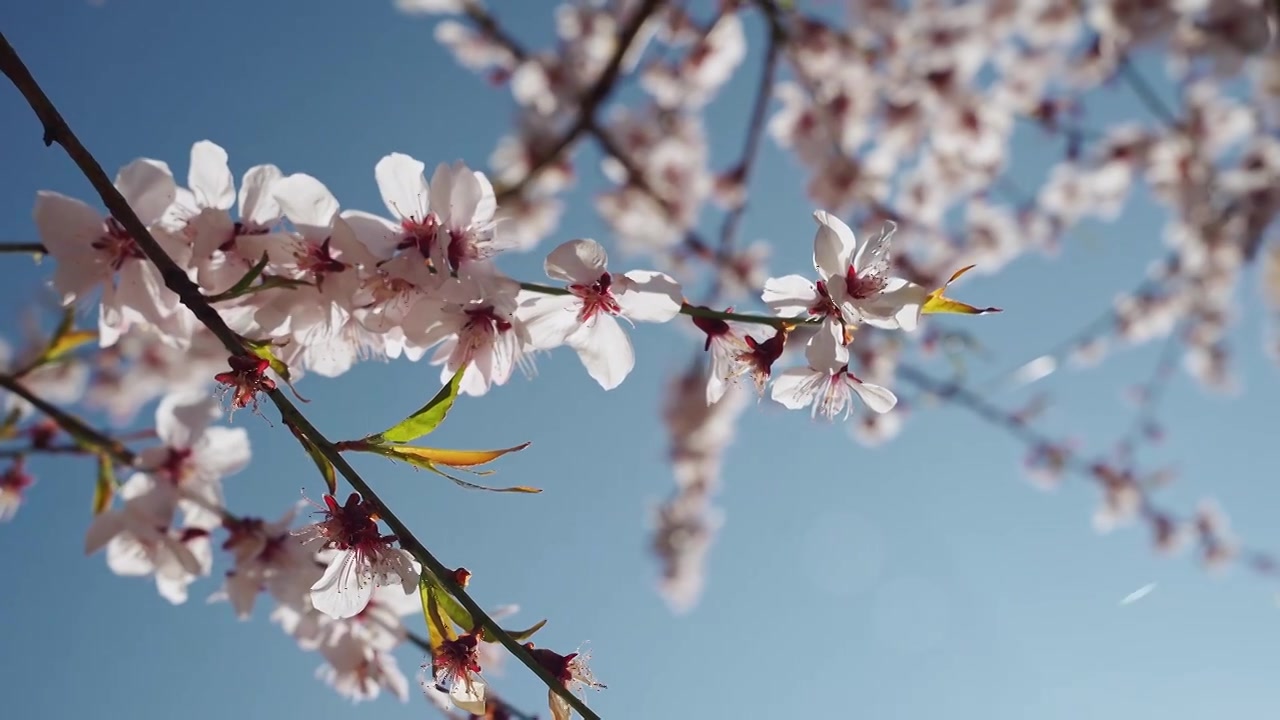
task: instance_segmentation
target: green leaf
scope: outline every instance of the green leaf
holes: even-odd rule
[[[457,397],[461,380],[467,366],[463,364],[454,374],[447,385],[441,388],[427,404],[396,425],[380,433],[366,437],[366,442],[380,444],[385,442],[398,443],[408,442],[431,433],[442,423]]]
[[[336,475],[334,466],[322,452],[319,447],[291,423],[286,423],[290,430],[302,445],[320,472],[325,482],[329,495],[336,495],[337,490]]]
[[[544,619],[529,628],[520,631],[504,630],[507,634],[520,643],[524,643],[546,624],[548,620]],[[491,639],[486,636],[485,640],[489,642],[498,642],[497,638]]]
[[[209,297],[210,302],[217,302],[232,299],[246,293],[250,288],[253,282],[261,275],[269,261],[268,253],[264,252],[260,260],[251,267],[235,284],[225,291]]]
[[[109,509],[117,487],[112,457],[105,453],[100,453],[97,457],[97,474],[92,508],[94,515],[98,515]]]
[[[419,588],[419,593],[429,637],[429,642],[433,655],[445,640],[453,640],[457,638],[457,634],[452,625],[444,620],[444,616],[440,615],[440,604],[439,599],[441,595],[448,595],[425,573],[420,577]]]
[[[459,627],[469,632],[474,628],[474,621],[469,613],[443,586],[440,582],[429,574],[424,572],[423,577],[425,581],[431,585],[434,600],[450,619]]]

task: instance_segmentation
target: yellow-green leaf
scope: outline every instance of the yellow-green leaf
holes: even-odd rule
[[[378,443],[386,442],[397,443],[408,442],[431,433],[442,423],[457,397],[461,380],[467,366],[463,364],[453,375],[448,383],[440,389],[427,404],[394,426],[380,433],[367,437],[365,442]]]
[[[523,643],[531,637],[548,622],[545,618],[534,625],[524,630],[517,631],[505,630],[506,633],[518,642]],[[486,641],[493,642],[497,642],[497,639],[490,639],[486,637]]]
[[[100,453],[97,457],[97,474],[92,506],[94,515],[98,515],[106,511],[110,506],[116,490],[116,482],[112,457],[104,453]]]
[[[457,638],[457,633],[450,622],[446,622],[441,614],[438,600],[439,590],[425,573],[420,577],[419,588],[419,593],[433,656],[445,640],[453,640]]]
[[[976,266],[970,265],[957,270],[945,284],[929,293],[920,311],[925,314],[938,314],[942,313],[974,315],[1001,312],[1000,308],[993,307],[981,308],[946,297],[944,293],[950,284]]]
[[[386,454],[412,462],[416,461],[456,468],[470,468],[486,464],[504,455],[525,449],[530,443],[526,442],[514,447],[494,450],[463,450],[409,446],[401,446],[386,448]]]
[[[98,336],[97,331],[85,330],[72,330],[55,337],[42,355],[41,364],[57,360],[79,347],[97,340]]]
[[[252,266],[235,284],[225,291],[208,298],[210,302],[219,302],[238,297],[248,292],[252,284],[263,272],[269,261],[268,253],[264,252],[259,261]]]
[[[17,433],[17,426],[18,422],[21,418],[21,408],[13,407],[0,423],[0,439],[10,439],[16,437]]]
[[[291,423],[286,423],[290,429],[316,465],[325,482],[329,495],[336,495],[337,490],[336,475],[334,466],[320,450],[318,446],[307,437]]]
[[[474,622],[470,614],[443,586],[438,580],[424,573],[424,575],[433,586],[434,599],[449,618],[459,627],[468,632],[474,630]]]

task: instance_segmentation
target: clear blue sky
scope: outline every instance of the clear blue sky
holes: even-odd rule
[[[724,469],[725,526],[712,553],[708,590],[695,613],[674,618],[654,591],[656,566],[647,553],[647,511],[672,489],[657,391],[693,348],[674,328],[637,329],[637,369],[617,391],[603,393],[566,349],[541,362],[539,375],[460,404],[437,439],[453,446],[498,447],[532,440],[532,448],[502,462],[498,480],[545,487],[541,496],[482,495],[373,460],[359,466],[444,562],[473,570],[475,595],[485,606],[519,602],[524,622],[550,617],[539,644],[567,651],[590,640],[597,676],[611,688],[588,699],[608,719],[818,717],[1014,720],[1262,718],[1280,713],[1275,680],[1280,633],[1273,586],[1239,569],[1213,580],[1190,558],[1158,560],[1139,529],[1099,538],[1089,527],[1096,491],[1074,480],[1053,496],[1030,489],[1021,475],[1022,446],[957,408],[918,412],[898,441],[872,452],[852,442],[844,430],[766,403],[747,413]],[[53,0],[4,5],[0,25],[76,131],[110,172],[139,155],[166,160],[183,179],[191,142],[210,138],[229,150],[234,173],[265,162],[323,179],[346,207],[381,211],[372,166],[388,151],[481,167],[513,111],[508,93],[462,71],[432,39],[432,22],[397,16],[390,2],[161,2]],[[228,717],[419,718],[433,714],[415,690],[407,706],[388,698],[353,710],[312,676],[320,657],[302,652],[266,618],[267,602],[249,622],[237,622],[226,604],[205,605],[219,573],[195,586],[189,604],[172,608],[147,581],[113,577],[100,556],[83,558],[93,468],[80,460],[35,464],[39,480],[14,523],[1,527],[0,694],[10,717],[220,720]],[[1164,404],[1171,438],[1163,452],[1184,474],[1165,500],[1185,510],[1206,493],[1220,498],[1240,535],[1256,546],[1279,549],[1275,370],[1261,354],[1259,313],[1250,311],[1236,334],[1245,393],[1235,399],[1212,398],[1181,378]],[[1160,222],[1140,208],[1113,225],[1076,233],[1059,260],[1021,259],[999,277],[965,282],[965,297],[1007,308],[1003,315],[962,321],[997,358],[983,374],[1035,356],[1106,308],[1116,290],[1131,286],[1160,245]],[[91,200],[90,190],[63,154],[40,144],[40,127],[15,91],[0,89],[0,241],[34,241],[31,207],[36,190],[49,188]],[[439,373],[422,363],[366,363],[337,381],[305,380],[309,414],[332,438],[353,437],[391,422],[435,391]],[[1055,434],[1081,434],[1097,449],[1129,422],[1119,391],[1149,374],[1155,347],[1114,356],[1102,369],[1055,376],[1044,383],[1058,401],[1044,427]],[[314,498],[323,490],[308,459],[282,427],[243,413],[235,421],[251,430],[255,462],[225,484],[233,510],[275,517],[305,489]],[[814,227],[795,164],[770,148],[763,157],[743,238],[775,241],[774,274],[805,270]],[[48,272],[17,256],[0,259],[0,332],[17,337],[17,311],[37,298]],[[713,153],[723,168],[740,145],[740,120],[760,59],[755,52],[714,111]],[[595,171],[586,166],[555,241],[583,235],[611,242],[589,206]],[[551,19],[540,3],[495,2],[497,13],[534,40],[546,39]],[[545,693],[520,666],[510,662],[498,688],[524,708],[544,710]],[[534,280],[542,258],[539,253],[505,263],[508,272]],[[1021,165],[1048,156],[1032,137],[1017,145]],[[1119,599],[1151,581],[1159,588],[1137,604],[1121,607]],[[404,647],[401,666],[412,679],[422,654]]]

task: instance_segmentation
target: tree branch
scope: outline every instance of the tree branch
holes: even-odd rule
[[[0,32],[0,68],[22,94],[41,121],[44,129],[43,138],[46,146],[59,143],[91,183],[110,212],[132,237],[149,260],[160,270],[164,283],[180,300],[222,343],[233,356],[249,354],[241,338],[231,330],[184,271],[165,252],[113,184],[99,163],[80,142],[5,37]],[[380,516],[401,542],[467,610],[489,636],[495,638],[586,720],[600,720],[598,716],[503,629],[465,592],[448,569],[420,542],[333,445],[292,403],[282,391],[275,389],[268,394],[286,423],[290,423],[312,441],[355,490],[377,507]],[[38,405],[31,394],[22,389],[24,398]],[[656,0],[650,0],[645,7],[657,6]]]

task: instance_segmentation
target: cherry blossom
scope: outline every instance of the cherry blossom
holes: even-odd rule
[[[375,587],[387,585],[400,585],[406,594],[414,592],[418,581],[418,573],[411,555],[405,550],[391,547],[394,537],[380,534],[373,508],[356,493],[352,493],[344,505],[339,505],[332,495],[324,495],[324,520],[295,531],[306,545],[337,551],[329,562],[323,575],[311,588],[311,600],[317,610],[337,619],[354,617],[367,606]]]
[[[569,294],[526,296],[517,315],[526,323],[532,346],[547,350],[565,343],[574,349],[591,376],[606,390],[616,388],[634,368],[634,355],[630,340],[615,318],[644,322],[665,323],[678,315],[682,304],[680,286],[666,274],[650,271],[630,271],[621,275],[607,272],[607,253],[595,240],[581,239],[561,244],[548,255],[544,266],[548,277],[568,283]]]

